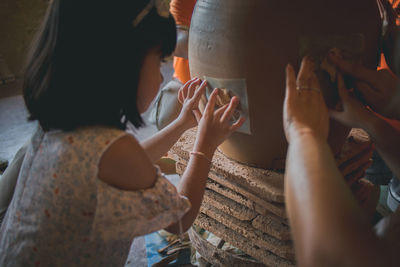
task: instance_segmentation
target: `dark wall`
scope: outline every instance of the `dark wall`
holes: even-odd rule
[[[0,53],[3,57],[9,68],[17,77],[20,76],[23,65],[25,61],[27,50],[34,35],[45,13],[49,0],[0,0]]]

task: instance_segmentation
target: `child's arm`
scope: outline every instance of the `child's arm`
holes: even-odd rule
[[[169,151],[169,150],[186,130],[195,126],[196,126],[201,117],[201,113],[198,109],[198,104],[204,92],[207,85],[206,82],[201,83],[201,80],[197,79],[192,79],[183,86],[179,91],[179,99],[183,106],[179,116],[173,122],[156,134],[148,139],[142,142],[141,145],[153,162],[157,161]]]
[[[199,154],[192,154],[186,170],[182,176],[180,183],[178,187],[178,192],[182,195],[188,197],[191,203],[191,208],[181,219],[183,231],[185,231],[190,227],[197,216],[204,195],[206,180],[207,180],[212,158],[217,147],[233,132],[240,128],[244,121],[244,118],[241,118],[231,126],[229,122],[239,102],[237,97],[232,98],[230,103],[214,111],[216,98],[219,90],[214,90],[205,109],[203,117],[200,121],[193,152],[202,152]],[[174,233],[179,233],[179,223],[177,222],[166,229]]]
[[[216,98],[219,90],[214,90],[206,107],[204,114],[200,120],[195,144],[194,151],[204,153],[204,155],[196,154],[192,155],[187,168],[181,179],[178,189],[179,194],[187,197],[191,203],[191,209],[183,216],[182,221],[183,230],[185,231],[190,227],[197,215],[203,196],[210,166],[210,161],[216,149],[229,135],[240,127],[244,123],[244,118],[240,119],[232,125],[229,122],[237,106],[239,101],[237,97],[232,98],[230,103],[214,111]],[[104,153],[99,164],[99,179],[110,185],[120,189],[133,191],[150,188],[155,184],[157,177],[156,169],[147,154],[133,136],[126,135],[113,143]],[[179,233],[179,224],[176,223],[167,229],[174,233]]]

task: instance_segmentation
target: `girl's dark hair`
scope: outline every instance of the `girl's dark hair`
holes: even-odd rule
[[[30,114],[29,120],[38,120],[44,130],[56,129],[71,130],[80,126],[95,125],[107,125],[124,129],[128,120],[136,127],[140,127],[144,123],[137,108],[137,88],[142,62],[149,49],[160,46],[162,57],[172,54],[176,44],[176,26],[174,20],[170,15],[167,19],[159,16],[154,7],[137,27],[133,27],[132,22],[143,8],[148,4],[149,0],[52,0],[37,38],[33,45],[28,61],[25,72],[23,91],[25,102]]]

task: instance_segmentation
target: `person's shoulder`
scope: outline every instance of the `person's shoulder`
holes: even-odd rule
[[[128,190],[140,190],[149,188],[153,186],[157,178],[157,173],[153,164],[137,140],[131,135],[127,134],[114,141],[105,151],[101,157],[98,168],[99,167],[98,178],[104,182],[119,189]]]

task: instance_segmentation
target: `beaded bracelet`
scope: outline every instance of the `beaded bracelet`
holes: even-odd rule
[[[204,158],[209,162],[211,163],[213,161],[211,160],[202,152],[199,152],[193,151],[189,153],[191,154],[189,155],[195,155],[200,156]]]

